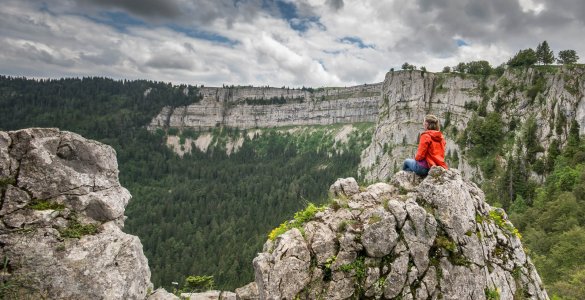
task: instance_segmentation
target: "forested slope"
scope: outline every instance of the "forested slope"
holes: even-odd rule
[[[151,134],[144,127],[164,106],[179,106],[198,101],[196,88],[146,81],[117,81],[101,78],[92,78],[39,81],[18,78],[0,77],[0,130],[12,130],[31,127],[54,127],[75,132],[111,145],[116,149],[120,168],[120,178],[122,185],[129,189],[133,197],[126,211],[128,217],[125,230],[140,237],[152,271],[152,280],[155,285],[170,288],[173,281],[181,282],[187,275],[213,275],[218,288],[233,289],[253,280],[252,258],[259,251],[268,231],[293,212],[306,205],[308,201],[318,203],[326,200],[327,187],[339,177],[355,176],[360,152],[370,143],[372,124],[359,124],[354,126],[346,141],[336,141],[336,134],[342,127],[337,125],[306,128],[300,130],[270,129],[248,133],[244,131],[216,129],[211,132],[215,142],[205,153],[195,150],[181,158],[165,146],[166,132],[160,130]],[[244,137],[240,150],[228,156],[225,151],[226,139]]]
[[[356,176],[361,151],[371,142],[372,124],[356,124],[346,143],[335,137],[342,130],[340,125],[303,128],[284,128],[259,130],[215,129],[207,133],[182,132],[176,129],[148,132],[144,127],[165,106],[180,106],[199,101],[196,88],[148,81],[117,81],[101,78],[93,78],[38,81],[19,78],[0,77],[0,130],[11,130],[36,126],[59,127],[111,145],[116,149],[120,167],[120,181],[134,196],[127,209],[126,231],[140,236],[150,262],[155,286],[171,287],[171,281],[181,282],[186,275],[213,275],[218,288],[231,290],[253,280],[251,260],[271,230],[309,202],[325,202],[327,187],[339,177]],[[466,159],[482,173],[482,187],[490,204],[503,206],[523,236],[523,242],[543,279],[550,295],[562,299],[583,299],[585,282],[585,199],[585,148],[575,114],[550,113],[555,119],[541,119],[529,114],[522,119],[506,116],[499,106],[466,105],[469,121],[464,129],[456,131],[449,114],[442,116],[445,134],[454,139],[461,151],[447,158],[454,167],[459,160]],[[206,152],[195,150],[181,158],[166,146],[167,134],[178,135],[183,142],[207,134],[214,138]],[[523,88],[519,83],[507,79],[507,90],[500,91],[497,84],[490,93],[507,93],[528,97],[539,81]],[[545,137],[547,151],[534,137],[542,122],[551,123],[551,136]],[[531,72],[527,69],[509,70],[519,74],[530,72],[538,79],[552,72],[557,75],[558,68],[543,66]],[[583,86],[583,71],[576,76],[564,75],[563,80],[576,90]],[[559,107],[547,102],[541,90],[535,89],[535,105]],[[226,155],[227,142],[242,139],[243,143],[237,152]],[[471,75],[444,73],[447,79]],[[393,149],[383,143],[378,145],[386,154]],[[490,74],[498,82],[505,82],[501,74]]]

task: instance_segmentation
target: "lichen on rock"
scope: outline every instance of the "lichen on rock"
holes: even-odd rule
[[[118,166],[113,148],[95,141],[88,140],[76,134],[52,128],[33,128],[9,132],[0,132],[0,192],[1,198],[0,221],[0,256],[3,260],[0,281],[2,285],[0,298],[9,299],[35,298],[46,299],[145,299],[150,288],[150,270],[139,239],[121,231],[124,223],[124,209],[131,197],[130,193],[120,185],[118,178]]]
[[[259,254],[254,260],[258,291],[261,299],[363,299],[486,299],[486,295],[496,293],[503,299],[512,299],[519,296],[524,299],[549,299],[533,264],[524,251],[519,237],[501,209],[492,208],[484,200],[484,194],[475,184],[463,178],[458,171],[434,167],[424,180],[402,171],[395,174],[389,183],[377,183],[361,190],[353,178],[339,179],[330,189],[334,202],[346,205],[334,205],[318,213],[300,229],[295,228],[283,234],[265,247],[265,252]]]

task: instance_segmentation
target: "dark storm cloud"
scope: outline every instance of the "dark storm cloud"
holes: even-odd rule
[[[137,15],[147,17],[161,17],[170,18],[179,16],[181,13],[180,4],[175,0],[83,0],[81,2],[95,5],[109,8],[116,7]]]
[[[157,69],[167,69],[188,70],[192,70],[193,66],[193,62],[188,59],[175,55],[159,55],[152,58],[146,62],[146,66]]]
[[[12,57],[18,57],[22,59],[34,62],[38,62],[67,68],[71,67],[75,65],[75,60],[73,57],[69,57],[43,46],[28,42],[22,43],[6,43],[0,47],[0,50],[6,54],[11,54]]]
[[[536,4],[544,4],[544,9],[538,12],[527,9],[523,10],[518,1],[502,0],[485,1],[473,0],[417,0],[418,6],[408,8],[403,13],[404,21],[414,33],[397,43],[396,49],[404,51],[411,49],[427,51],[441,56],[456,52],[458,45],[452,38],[459,36],[466,42],[487,45],[507,45],[510,50],[515,51],[529,47],[533,48],[542,40],[558,38],[562,34],[561,29],[569,24],[578,22],[583,23],[585,19],[585,1],[577,0],[544,1],[534,0]]]
[[[85,5],[89,4],[95,6],[107,8],[115,8],[120,9],[136,16],[147,18],[167,19],[177,23],[190,24],[209,24],[217,20],[224,20],[229,26],[236,20],[251,20],[256,16],[259,11],[264,10],[271,7],[266,3],[272,3],[275,1],[251,0],[145,0],[81,0]]]
[[[123,53],[115,49],[104,49],[97,53],[88,53],[82,52],[78,55],[82,60],[93,63],[97,65],[111,66],[116,64],[120,62],[120,58],[123,57]]]
[[[329,7],[335,10],[339,10],[339,9],[343,8],[344,4],[344,1],[342,0],[327,0],[327,5],[328,3]]]
[[[466,42],[478,43],[488,45],[494,43],[498,44],[505,40],[509,39],[510,35],[522,35],[529,34],[530,30],[525,25],[531,22],[532,15],[523,13],[517,1],[501,0],[486,1],[472,0],[419,0],[415,7],[405,7],[401,13],[404,17],[404,22],[412,29],[413,34],[397,42],[396,49],[403,51],[413,50],[425,52],[444,57],[454,54],[459,46],[454,38],[459,36]]]

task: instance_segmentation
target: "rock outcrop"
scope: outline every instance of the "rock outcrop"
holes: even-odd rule
[[[516,140],[522,137],[524,131],[519,129],[526,124],[528,119],[533,118],[537,124],[536,143],[544,148],[536,155],[541,158],[548,150],[552,140],[556,140],[561,146],[566,143],[571,121],[575,119],[580,126],[580,134],[585,134],[585,72],[585,68],[564,66],[550,69],[544,68],[509,69],[501,76],[492,75],[488,77],[454,73],[432,73],[417,71],[400,71],[387,73],[381,89],[381,97],[376,128],[371,144],[362,154],[360,168],[366,180],[373,181],[385,180],[401,168],[403,159],[414,156],[417,145],[418,135],[422,132],[424,116],[429,113],[439,116],[442,125],[449,125],[443,129],[447,142],[448,161],[461,171],[464,177],[480,179],[482,175],[478,168],[470,165],[464,154],[465,147],[461,148],[456,141],[460,135],[468,126],[469,121],[481,110],[485,112],[498,112],[508,128],[502,128],[502,131],[515,130]],[[526,152],[525,145],[518,144],[517,147]]]
[[[360,192],[354,179],[341,179],[331,186],[334,203],[298,228],[294,228],[266,243],[264,249],[253,261],[260,299],[413,299],[498,299],[549,299],[536,270],[523,249],[519,235],[507,218],[503,210],[490,207],[484,200],[484,194],[476,185],[464,179],[458,171],[434,167],[423,181],[413,174],[401,171],[394,175],[390,183],[377,183]]]
[[[375,122],[377,118],[381,84],[374,84],[343,88],[330,88],[315,90],[309,90],[278,88],[235,87],[229,88],[200,88],[201,101],[190,105],[176,108],[166,107],[152,120],[148,128],[152,130],[169,127],[180,128],[189,128],[197,130],[204,130],[220,126],[244,129],[298,125],[325,125],[341,123]]]
[[[131,197],[130,193],[120,185],[115,151],[109,146],[86,139],[76,134],[52,129],[34,128],[9,132],[0,132],[0,192],[1,196],[0,223],[0,255],[3,260],[0,273],[2,288],[0,298],[11,299],[145,299],[152,286],[150,282],[150,271],[139,238],[121,232],[124,222],[124,209]]]

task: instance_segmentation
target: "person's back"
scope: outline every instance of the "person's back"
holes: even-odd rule
[[[416,155],[415,160],[419,161],[425,159],[429,167],[429,168],[436,165],[448,169],[444,156],[445,156],[445,150],[446,142],[441,132],[437,130],[427,130],[421,134],[418,150]]]

